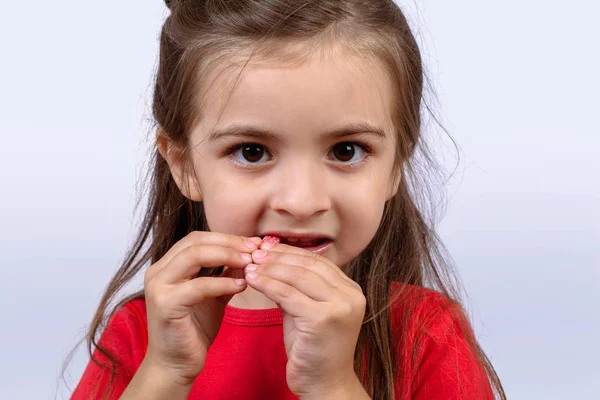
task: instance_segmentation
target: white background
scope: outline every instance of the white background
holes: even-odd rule
[[[502,379],[510,399],[589,399],[597,397],[600,380],[600,282],[598,270],[600,263],[600,136],[600,53],[600,7],[596,2],[580,0],[566,2],[533,0],[475,1],[409,1],[402,1],[420,42],[430,75],[439,96],[438,114],[461,147],[461,162],[449,186],[450,204],[440,230],[456,261],[470,297],[468,305],[476,332]],[[0,13],[0,194],[0,327],[0,399],[68,398],[59,376],[62,362],[89,322],[105,286],[121,260],[133,234],[136,187],[147,152],[148,107],[158,46],[157,35],[166,11],[161,0],[96,1],[3,1]],[[75,385],[88,358],[81,346],[67,372],[67,383]]]

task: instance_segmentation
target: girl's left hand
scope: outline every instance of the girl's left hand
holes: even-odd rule
[[[254,264],[246,266],[246,279],[249,286],[261,292],[277,304],[282,311],[284,318],[284,341],[288,360],[286,372],[288,387],[297,397],[311,397],[322,398],[326,394],[339,393],[342,389],[355,386],[358,380],[353,367],[356,344],[365,313],[366,301],[360,286],[343,273],[340,268],[327,259],[313,252],[296,247],[278,243],[273,250],[266,251],[266,256],[260,258],[261,250],[256,250],[252,254]]]

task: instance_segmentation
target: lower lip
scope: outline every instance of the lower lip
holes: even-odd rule
[[[334,242],[331,240],[327,240],[321,244],[317,246],[311,247],[303,247],[297,246],[297,247],[310,251],[317,253],[321,255],[325,253],[329,248],[332,244]]]

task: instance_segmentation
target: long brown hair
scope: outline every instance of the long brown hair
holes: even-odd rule
[[[393,337],[391,305],[404,304],[404,321],[410,318],[412,307],[390,296],[390,285],[394,282],[435,289],[449,297],[457,315],[462,315],[461,293],[452,262],[434,229],[435,213],[441,203],[432,183],[441,170],[435,162],[422,137],[424,110],[434,115],[424,98],[426,78],[418,45],[401,10],[393,0],[165,0],[171,12],[164,22],[160,37],[160,51],[152,104],[154,124],[174,143],[186,149],[189,131],[199,119],[198,98],[204,91],[199,78],[220,63],[229,61],[251,49],[251,57],[300,58],[326,47],[337,46],[352,55],[375,60],[383,65],[395,88],[396,102],[391,114],[397,131],[394,174],[400,174],[400,184],[397,194],[386,203],[380,227],[368,247],[347,265],[346,274],[362,286],[367,302],[366,316],[361,330],[355,355],[355,370],[372,398],[385,400],[394,399],[394,378],[409,371],[399,370],[400,357],[414,357],[419,338],[411,351],[399,355],[393,350],[406,339],[403,335]],[[148,200],[139,231],[120,268],[107,286],[86,337],[88,353],[94,362],[93,351],[97,349],[109,358],[111,365],[102,365],[115,375],[118,357],[97,344],[99,333],[116,310],[131,299],[144,297],[141,291],[116,302],[117,293],[148,264],[155,263],[179,240],[193,230],[208,230],[202,204],[188,200],[176,186],[167,164],[155,148],[148,173]],[[497,396],[502,399],[506,398],[497,374],[472,333],[465,318],[460,318],[469,343],[484,369]],[[290,43],[302,44],[305,52],[290,49]],[[396,296],[405,296],[408,290],[400,290]],[[408,326],[405,321],[398,328]]]

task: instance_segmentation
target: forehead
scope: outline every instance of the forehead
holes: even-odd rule
[[[310,57],[300,63],[279,63],[275,60],[247,64],[240,75],[241,66],[233,63],[215,68],[200,85],[206,89],[199,102],[200,121],[192,134],[205,136],[216,130],[235,123],[245,123],[262,127],[286,135],[320,133],[348,123],[367,123],[381,128],[391,137],[393,132],[391,114],[393,98],[392,85],[384,68],[376,62],[356,57],[340,55],[333,57]]]

